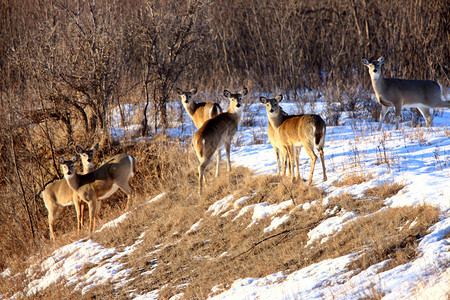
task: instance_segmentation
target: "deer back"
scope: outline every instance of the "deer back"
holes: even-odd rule
[[[206,102],[202,102],[200,103],[194,103],[195,107],[192,114],[190,113],[189,113],[196,127],[199,128],[208,120],[216,116],[222,112],[222,110],[219,104],[217,103],[212,102],[204,103]]]
[[[119,154],[110,159],[97,169],[90,173],[82,175],[77,175],[79,188],[79,194],[93,189],[97,198],[102,199],[109,197],[112,194],[118,189],[117,183],[128,181],[128,179],[132,176],[135,169],[135,160],[133,156],[125,154]]]
[[[283,144],[296,146],[297,145],[301,146],[301,145],[306,143],[311,146],[318,146],[322,144],[323,148],[323,141],[325,134],[326,127],[325,123],[321,117],[317,115],[309,114],[298,116],[293,116],[285,120],[278,128],[278,134]]]
[[[237,115],[226,112],[224,112],[211,119],[207,120],[194,135],[193,141],[198,153],[202,156],[206,156],[211,155],[215,152],[217,148],[221,147],[226,141],[231,141],[234,135],[238,131],[239,119]]]
[[[385,78],[382,85],[374,85],[374,89],[377,94],[380,95],[383,100],[396,103],[396,101],[401,101],[401,105],[416,104],[421,104],[424,106],[432,106],[441,102],[441,87],[437,82],[429,80],[410,80],[391,78]]]

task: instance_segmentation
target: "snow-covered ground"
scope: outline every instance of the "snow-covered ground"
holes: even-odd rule
[[[271,225],[263,230],[269,232],[289,219],[289,211],[293,209],[308,209],[312,206],[328,204],[329,198],[345,192],[362,198],[365,190],[384,182],[399,182],[406,186],[399,193],[385,200],[386,207],[413,206],[424,203],[438,207],[441,211],[440,219],[418,243],[420,255],[413,261],[384,272],[383,266],[389,261],[381,262],[359,273],[349,270],[349,265],[358,253],[320,262],[289,274],[284,274],[282,270],[262,278],[242,278],[235,281],[229,289],[213,288],[210,296],[215,299],[358,299],[371,296],[366,293],[370,290],[386,299],[448,299],[450,292],[450,243],[448,237],[450,230],[450,141],[449,135],[450,114],[449,109],[436,118],[432,128],[411,128],[404,122],[398,131],[392,130],[393,124],[384,125],[385,132],[374,131],[378,123],[343,118],[342,126],[328,126],[325,151],[328,181],[322,182],[322,167],[316,165],[313,182],[328,193],[323,200],[297,206],[291,201],[275,204],[263,203],[246,205],[246,197],[238,198],[231,195],[212,204],[208,210],[211,215],[225,215],[231,211],[238,212],[235,220],[248,211],[253,212],[251,226],[261,218],[271,218]],[[72,289],[84,292],[103,283],[111,284],[118,289],[132,279],[128,267],[120,262],[120,258],[130,254],[146,236],[144,231],[139,240],[133,245],[122,250],[106,248],[90,240],[81,240],[56,250],[52,256],[32,265],[26,272],[30,281],[26,290],[17,293],[14,298],[32,295],[64,279]],[[248,167],[258,174],[276,174],[276,164],[273,150],[266,138],[263,144],[253,144],[255,136],[264,137],[267,124],[264,107],[255,103],[252,109],[256,111],[257,124],[264,124],[255,128],[242,127],[237,136],[239,147],[232,147],[231,157],[234,164]],[[309,232],[310,242],[325,239],[356,218],[356,213],[345,212],[340,215],[330,217]],[[371,174],[371,179],[358,185],[337,187],[332,184],[347,174],[360,173]],[[304,179],[309,172],[310,161],[303,149],[301,153],[301,175]],[[129,294],[130,298],[145,299],[157,299],[160,291],[156,290],[144,295]],[[288,112],[297,113],[295,105],[283,102],[283,108]],[[125,215],[103,226],[116,226],[129,215]],[[186,234],[193,232],[203,225],[200,218]],[[164,201],[163,194],[142,205],[151,205],[155,201]],[[15,276],[7,269],[0,277]],[[81,275],[79,271],[88,265],[93,267]],[[279,213],[284,211],[285,215],[280,218]],[[183,298],[179,295],[173,298]]]

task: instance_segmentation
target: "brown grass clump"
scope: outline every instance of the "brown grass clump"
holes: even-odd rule
[[[429,227],[438,220],[439,210],[434,207],[425,205],[423,206],[413,207],[391,208],[358,219],[348,223],[343,230],[338,233],[325,243],[317,246],[310,251],[324,255],[325,252],[328,257],[338,257],[345,254],[362,252],[362,256],[354,262],[353,269],[363,270],[372,265],[385,260],[390,259],[389,268],[408,262],[415,258],[417,254],[416,249],[417,243],[417,239],[425,235]]]
[[[365,191],[365,195],[368,197],[375,198],[382,200],[389,198],[396,194],[405,187],[405,185],[400,183],[390,182],[384,182],[384,183],[373,188],[371,188]]]
[[[344,193],[336,197],[329,198],[333,205],[337,205],[339,208],[343,208],[347,211],[354,211],[360,215],[364,215],[375,212],[384,206],[384,200],[398,193],[402,189],[404,188],[404,184],[384,182],[383,184],[370,188],[365,191],[365,197],[357,198],[349,193]]]
[[[354,174],[346,174],[342,180],[335,183],[333,184],[337,187],[341,187],[349,185],[354,185],[369,181],[373,177],[369,174],[363,173],[356,173]]]

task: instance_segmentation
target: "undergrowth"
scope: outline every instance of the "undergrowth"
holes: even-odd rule
[[[214,178],[214,168],[210,166],[207,171],[208,183],[202,196],[197,193],[197,162],[190,145],[183,142],[161,137],[149,143],[143,143],[127,150],[138,157],[138,172],[132,182],[135,189],[135,200],[130,215],[117,226],[105,228],[93,234],[93,241],[105,247],[121,250],[141,240],[134,252],[119,259],[131,270],[128,284],[121,289],[114,289],[106,284],[92,289],[82,296],[86,298],[125,298],[132,294],[144,294],[156,289],[160,289],[160,297],[167,298],[183,292],[187,299],[204,298],[211,294],[211,289],[225,290],[235,279],[249,277],[261,277],[281,271],[287,274],[320,261],[358,252],[350,268],[359,271],[384,260],[391,260],[384,268],[391,268],[416,258],[418,240],[438,218],[438,209],[428,206],[383,209],[385,199],[394,195],[404,186],[387,182],[365,191],[364,196],[359,198],[347,193],[329,200],[326,205],[321,205],[326,192],[316,187],[308,187],[302,182],[292,182],[287,178],[275,176],[255,176],[246,168],[234,166],[232,172],[227,175],[224,161],[221,166],[221,176]],[[356,217],[347,222],[343,229],[329,237],[325,243],[314,242],[311,246],[307,246],[309,231],[331,216],[342,214],[347,211],[356,212]],[[56,245],[43,239],[39,256],[47,257],[56,247],[73,242],[87,234],[86,228],[79,234],[73,229],[58,230]],[[120,194],[104,204],[97,230],[106,222],[121,215],[125,206],[124,195]],[[271,205],[285,203],[286,207],[270,217],[254,222],[252,211],[240,214],[242,208],[264,203]],[[62,281],[60,289],[49,288],[35,297],[51,298],[78,297],[80,293],[67,288]],[[13,290],[24,289],[27,280],[19,276],[10,280],[8,287],[0,287],[0,294],[11,294]],[[208,209],[213,203],[230,196],[233,200],[221,214],[213,215]],[[358,174],[344,179],[335,186],[359,184],[372,178],[366,174]],[[272,218],[288,215],[289,219],[273,231],[265,232]],[[148,202],[156,195],[165,192],[158,200]],[[94,266],[85,266],[86,272]],[[198,228],[193,230],[193,224],[198,224]]]

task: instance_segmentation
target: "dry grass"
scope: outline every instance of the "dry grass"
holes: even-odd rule
[[[111,283],[94,288],[82,296],[84,298],[126,298],[130,293],[143,294],[156,289],[161,289],[160,297],[168,298],[183,291],[187,299],[202,299],[207,297],[215,285],[226,289],[235,279],[249,277],[260,277],[283,270],[289,273],[323,260],[353,253],[362,253],[351,267],[359,271],[382,260],[391,259],[387,269],[409,261],[417,256],[417,237],[425,234],[427,229],[437,220],[438,210],[427,206],[413,208],[409,207],[381,210],[383,200],[397,193],[404,186],[391,183],[386,183],[366,191],[365,197],[358,199],[348,193],[331,199],[330,205],[312,205],[308,210],[292,208],[299,204],[322,200],[327,193],[317,188],[306,187],[303,182],[292,183],[289,179],[276,176],[255,176],[246,168],[234,166],[231,173],[227,175],[224,161],[221,166],[221,175],[215,179],[212,165],[207,169],[208,183],[202,196],[197,194],[197,161],[189,145],[184,146],[182,142],[161,137],[149,143],[135,146],[126,151],[138,157],[138,173],[133,180],[136,194],[132,212],[119,226],[105,229],[94,234],[93,239],[105,247],[113,247],[119,250],[134,244],[139,239],[143,240],[133,253],[120,259],[132,272],[128,284],[119,290]],[[325,212],[336,207],[356,212],[360,218],[349,221],[343,230],[333,235],[324,244],[314,243],[312,247],[305,247],[308,241],[308,232],[330,216]],[[272,218],[265,218],[248,228],[252,220],[252,213],[247,213],[234,221],[242,206],[263,203],[276,204],[293,200],[291,208],[279,212],[277,216],[289,214],[290,219],[272,232],[264,234],[264,230],[270,223]],[[73,223],[67,222],[67,229],[59,229],[57,243],[53,245],[47,240],[42,240],[41,253],[35,257],[46,257],[57,247],[78,240],[81,236],[75,232]],[[103,203],[101,220],[96,228],[122,214],[125,204],[125,196],[121,193],[114,199]],[[206,210],[215,202],[232,194],[234,200],[247,197],[243,205],[235,209],[229,206],[227,215],[213,216]],[[62,281],[59,288],[46,290],[36,297],[49,298],[81,297],[79,293],[68,289]],[[7,287],[0,287],[0,294],[12,295],[14,291],[23,290],[27,281],[19,277],[11,280]],[[343,179],[342,185],[357,184],[369,180],[370,176],[360,174]],[[150,198],[164,191],[166,195],[157,201],[147,203]],[[198,221],[200,225],[193,233],[187,233]],[[86,266],[84,272],[95,266]]]
[[[429,227],[437,221],[439,212],[437,208],[426,206],[419,207],[414,207],[392,208],[387,210],[383,210],[351,222],[340,232],[334,236],[325,244],[318,245],[313,251],[321,253],[328,253],[328,255],[337,257],[345,254],[361,252],[362,256],[354,262],[353,268],[363,270],[372,265],[390,258],[389,269],[405,263],[415,258],[417,254],[416,249],[417,243],[417,239],[425,234]]]
[[[335,183],[333,184],[337,187],[341,187],[349,185],[354,185],[361,184],[361,183],[369,181],[373,177],[369,174],[360,172],[359,173],[345,174],[342,180]]]

